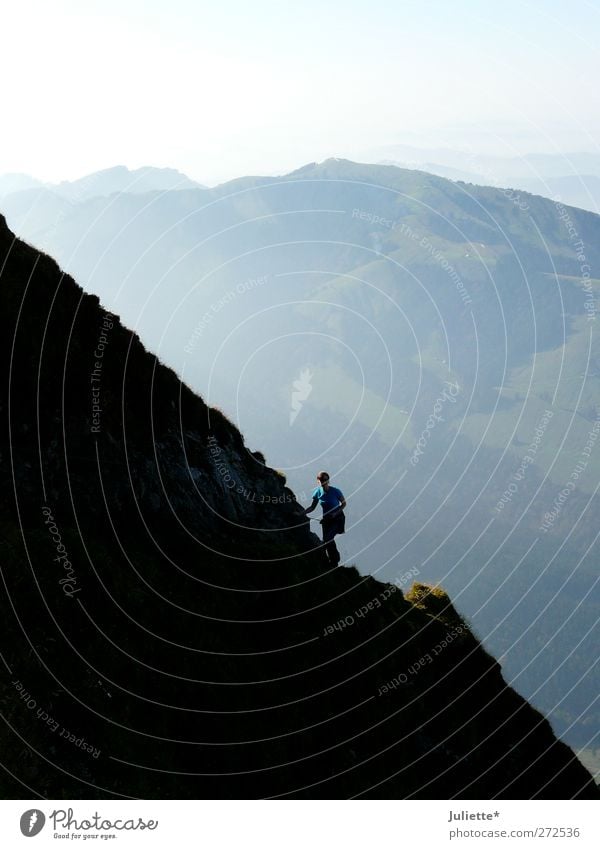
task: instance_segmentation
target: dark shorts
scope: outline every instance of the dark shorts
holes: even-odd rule
[[[327,542],[333,539],[335,535],[345,533],[345,513],[340,508],[339,512],[334,513],[324,516],[322,520],[323,537],[323,541]]]

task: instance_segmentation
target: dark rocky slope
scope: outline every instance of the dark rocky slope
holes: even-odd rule
[[[93,798],[98,797],[295,797],[545,798],[597,797],[598,791],[570,750],[556,739],[545,719],[504,683],[499,665],[484,651],[444,594],[416,584],[409,593],[361,575],[352,567],[329,572],[301,510],[281,476],[245,447],[242,436],[219,412],[208,407],[141,346],[141,342],[44,256],[15,239],[0,217],[0,275],[2,392],[0,396],[0,551],[2,568],[1,789],[5,797]]]

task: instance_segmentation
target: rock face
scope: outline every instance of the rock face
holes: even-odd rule
[[[500,670],[440,589],[383,584],[348,567],[329,571],[302,511],[281,475],[245,446],[239,431],[217,410],[211,409],[144,349],[139,339],[60,271],[54,262],[14,238],[0,217],[0,300],[3,322],[2,347],[0,535],[3,580],[2,751],[2,795],[18,799],[28,792],[51,798],[139,797],[152,798],[250,797],[597,798],[598,790],[570,750],[556,739],[545,719],[504,683]]]

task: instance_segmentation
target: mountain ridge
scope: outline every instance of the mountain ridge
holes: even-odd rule
[[[121,165],[117,165],[86,174],[74,180],[63,180],[58,182],[42,181],[27,174],[11,173],[0,175],[0,199],[4,200],[9,195],[26,191],[35,192],[48,191],[64,199],[80,201],[96,196],[103,196],[118,192],[142,193],[152,191],[176,191],[194,188],[201,189],[206,188],[178,170],[173,168],[150,166],[144,166],[134,169]]]

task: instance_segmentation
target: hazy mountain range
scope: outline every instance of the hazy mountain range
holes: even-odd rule
[[[499,664],[487,653],[444,591],[413,580],[418,569],[408,569],[392,583],[382,583],[351,568],[330,569],[285,478],[248,449],[240,432],[145,350],[138,337],[59,269],[54,261],[16,239],[0,216],[0,304],[3,320],[0,359],[4,391],[0,403],[0,537],[3,585],[0,607],[3,625],[1,697],[2,797],[18,799],[26,792],[40,798],[305,798],[598,799],[598,788],[567,746],[556,739],[547,721],[504,682]],[[360,558],[366,572],[371,556]]]
[[[581,152],[561,154],[531,154],[524,156],[495,156],[483,154],[474,150],[459,150],[441,147],[428,149],[403,145],[391,145],[362,152],[356,158],[360,161],[394,164],[400,167],[417,169],[452,179],[478,185],[518,189],[537,194],[594,212],[600,212],[600,154]]]
[[[301,502],[308,503],[317,468],[327,467],[348,498],[348,533],[341,543],[346,561],[391,581],[413,567],[421,580],[443,582],[516,688],[549,715],[556,729],[575,747],[593,749],[600,727],[594,659],[598,636],[597,541],[600,405],[600,351],[595,332],[600,260],[600,217],[518,190],[465,185],[418,170],[330,160],[278,177],[246,177],[217,187],[135,193],[123,190],[75,200],[44,189],[6,195],[0,207],[17,234],[54,256],[90,293],[94,293],[211,404],[219,404],[243,431],[249,445],[266,453],[268,463],[283,470]]]
[[[23,174],[6,174],[0,176],[0,199],[17,192],[36,190],[44,190],[64,199],[77,203],[96,196],[106,196],[116,192],[139,194],[150,191],[172,191],[202,187],[175,169],[165,168],[147,167],[131,170],[123,166],[116,166],[83,177],[77,180],[54,183],[45,183],[33,177]]]

